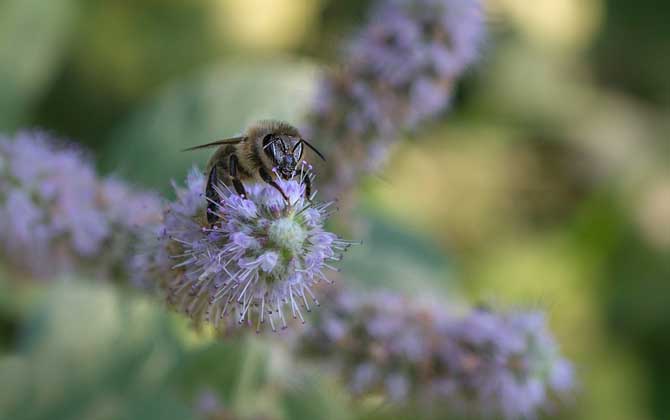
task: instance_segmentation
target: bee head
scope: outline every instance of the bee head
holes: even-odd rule
[[[272,161],[277,170],[279,176],[285,179],[290,179],[293,175],[296,167],[302,156],[303,149],[301,139],[290,136],[267,134],[263,141],[263,147],[267,155]],[[289,147],[290,143],[294,146]]]

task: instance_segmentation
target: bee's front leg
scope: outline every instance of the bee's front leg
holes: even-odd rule
[[[242,183],[238,177],[237,173],[238,159],[234,154],[230,156],[229,163],[229,172],[232,179],[233,186],[238,194],[241,196],[246,197],[246,192]]]
[[[217,214],[217,208],[219,205],[220,198],[218,193],[215,187],[216,183],[219,182],[218,175],[221,169],[214,165],[210,171],[207,181],[205,193],[207,200],[207,208],[206,215],[208,223],[211,225],[217,222],[219,218]]]
[[[311,189],[312,191],[311,179],[308,173],[305,173],[301,180],[305,187],[305,198],[309,201],[311,201],[311,194],[312,196]]]
[[[288,198],[281,188],[274,180],[270,174],[263,168],[261,167],[259,170],[259,174],[262,179],[267,183],[279,191],[286,202],[290,201],[289,200]]]

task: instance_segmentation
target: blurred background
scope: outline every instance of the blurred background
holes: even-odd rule
[[[350,287],[383,287],[498,305],[547,309],[550,323],[565,354],[575,364],[580,387],[567,419],[661,419],[670,417],[670,164],[670,3],[657,0],[488,0],[489,38],[479,63],[460,85],[450,113],[400,144],[383,172],[362,181],[357,209],[364,243],[343,266]],[[180,154],[182,148],[240,132],[251,120],[272,117],[299,123],[312,100],[319,71],[336,64],[338,48],[363,21],[370,2],[354,0],[133,0],[0,0],[0,131],[10,134],[21,128],[40,127],[87,147],[104,173],[115,173],[136,184],[170,194],[170,179],[181,180],[193,164],[204,165],[208,152]],[[202,404],[223,404],[254,418],[336,418],[343,415],[337,387],[324,378],[308,376],[277,397],[273,353],[256,342],[218,342],[188,330],[184,322],[139,298],[122,296],[108,286],[56,285],[41,291],[19,289],[2,274],[0,298],[0,403],[38,397],[29,418],[190,418],[193,408],[172,396],[182,392]]]

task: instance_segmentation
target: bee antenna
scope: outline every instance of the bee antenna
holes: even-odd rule
[[[242,135],[241,137],[236,137],[220,140],[215,141],[210,143],[198,145],[196,146],[187,148],[182,150],[182,152],[190,151],[207,148],[223,145],[230,144],[236,144],[241,142],[245,139]]]
[[[306,140],[302,138],[298,141],[294,147],[295,150],[295,146],[296,148],[298,144],[303,143],[309,147],[312,150],[324,161],[326,161],[325,157],[323,156],[321,152],[320,152],[312,145]]]

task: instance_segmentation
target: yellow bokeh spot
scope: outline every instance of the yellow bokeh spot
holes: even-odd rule
[[[217,25],[226,39],[243,47],[257,49],[285,49],[296,45],[306,34],[315,18],[318,2],[310,0],[216,0],[215,16]]]
[[[577,49],[588,45],[599,28],[602,21],[603,4],[601,0],[537,0],[530,2],[526,0],[490,0],[491,9],[508,19],[527,37],[550,47]]]

